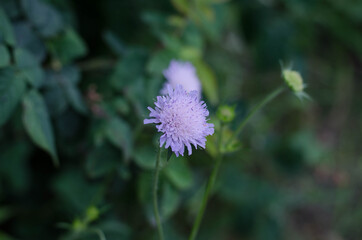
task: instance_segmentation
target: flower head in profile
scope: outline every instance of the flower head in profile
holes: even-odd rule
[[[198,146],[205,148],[206,136],[214,134],[214,125],[207,122],[207,117],[209,113],[204,102],[199,100],[198,93],[197,91],[188,92],[180,85],[178,85],[174,88],[168,85],[168,93],[164,96],[158,96],[155,105],[155,109],[148,107],[150,111],[149,115],[150,119],[145,119],[143,124],[155,123],[159,132],[164,133],[160,138],[160,148],[166,143],[165,148],[171,147],[171,149],[175,154],[177,156],[184,154],[185,147],[187,147],[189,156],[192,152],[192,148],[191,143],[197,149]]]
[[[170,86],[175,89],[177,85],[181,85],[187,92],[196,91],[198,92],[198,96],[201,97],[201,84],[199,79],[196,73],[196,69],[190,62],[186,62],[171,60],[170,64],[169,64],[168,68],[163,71],[163,74],[167,81],[161,90],[161,95],[166,95],[168,92],[168,86]]]
[[[288,86],[290,90],[292,90],[295,95],[301,100],[306,99],[311,99],[309,96],[304,90],[306,86],[303,81],[303,79],[300,74],[299,72],[292,70],[288,69],[284,69],[283,71],[282,69],[282,76],[284,80]]]

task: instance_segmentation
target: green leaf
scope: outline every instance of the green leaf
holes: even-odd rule
[[[14,29],[14,33],[16,37],[17,42],[16,45],[18,48],[25,49],[30,52],[32,56],[36,58],[38,63],[44,60],[47,54],[45,45],[43,41],[36,32],[30,23],[26,21],[18,21],[13,24]]]
[[[27,132],[34,143],[44,150],[50,154],[55,165],[58,167],[59,163],[56,151],[55,144],[51,122],[48,113],[45,103],[41,95],[37,91],[33,90],[28,92],[23,99],[23,105],[24,109],[23,114],[23,123]]]
[[[155,167],[155,163],[157,155],[157,153],[153,147],[149,146],[143,146],[135,149],[134,154],[134,160],[138,166],[139,165],[141,168],[148,169],[154,169]]]
[[[0,99],[1,103],[0,114],[0,127],[8,120],[15,108],[22,96],[25,90],[25,83],[22,77],[11,68],[6,68],[8,69],[0,70]]]
[[[180,204],[180,199],[179,192],[171,185],[167,183],[166,182],[163,186],[162,191],[163,189],[162,196],[162,203],[160,211],[161,211],[164,220],[172,216],[177,210]]]
[[[54,109],[49,110],[53,113],[59,114],[66,109],[67,103],[68,103],[76,110],[81,113],[86,113],[87,109],[82,96],[76,84],[79,82],[80,77],[80,73],[76,67],[67,66],[61,69],[61,71],[47,71],[45,84],[47,100],[48,99],[52,102],[47,102],[48,105],[49,103],[55,107],[55,110],[61,110],[59,111],[53,111]]]
[[[103,145],[101,146],[96,148],[91,151],[88,155],[86,162],[85,167],[89,176],[93,178],[96,178],[101,177],[115,169],[120,162],[120,155],[117,151],[117,150],[107,145]]]
[[[14,240],[16,239],[12,237],[6,233],[2,231],[0,231],[0,239],[3,240]]]
[[[184,14],[188,14],[190,7],[189,1],[185,0],[171,0],[172,3],[175,8],[180,12]]]
[[[131,129],[127,122],[117,117],[113,117],[112,119],[107,122],[106,129],[106,135],[110,142],[123,151],[124,158],[127,160],[130,156],[132,151],[133,143],[133,138]]]
[[[2,8],[0,6],[0,33],[1,37],[0,40],[2,39],[5,43],[12,46],[15,45],[15,39],[12,27],[8,18]]]
[[[216,79],[214,74],[211,68],[203,62],[201,61],[195,61],[193,62],[197,70],[197,73],[200,80],[202,84],[203,90],[206,96],[210,102],[214,105],[215,105],[219,102],[218,95],[218,88]]]
[[[134,79],[139,79],[143,76],[145,60],[145,55],[143,51],[134,50],[126,54],[117,64],[115,70],[110,79],[112,86],[120,90],[127,86],[134,85],[137,81]]]
[[[76,58],[84,56],[87,52],[87,49],[85,44],[78,34],[72,29],[70,28],[65,30],[62,34],[52,39],[48,42],[48,44],[50,51],[54,56],[54,57],[58,58],[63,65],[69,63]]]
[[[98,224],[97,227],[103,231],[107,237],[107,239],[129,239],[129,237],[131,233],[131,229],[127,225],[120,221],[115,219],[108,219]]]
[[[6,47],[6,46],[0,44],[0,68],[8,66],[10,63],[10,55]]]
[[[124,45],[117,37],[114,33],[110,31],[107,31],[103,34],[103,38],[113,52],[118,55],[122,55],[124,54],[126,50]]]
[[[153,179],[153,173],[150,171],[142,171],[138,177],[137,180],[137,196],[139,201],[144,205],[151,202],[152,200],[152,189],[154,177]]]
[[[5,148],[1,151],[0,158],[1,159],[0,164],[0,174],[5,181],[11,186],[12,192],[19,194],[24,193],[28,188],[30,184],[30,170],[28,167],[28,157],[30,153],[29,145],[27,141],[20,141],[18,142],[11,142],[11,144],[5,146]],[[1,223],[1,216],[0,221]]]
[[[179,157],[178,157],[169,162],[168,166],[164,168],[164,172],[165,174],[171,182],[172,183],[178,188],[182,190],[189,188],[192,185],[193,181],[192,173],[187,163],[185,158]]]
[[[42,1],[36,0],[21,0],[21,5],[26,15],[29,20],[43,37],[49,37],[53,36],[59,32],[63,27],[63,23],[60,15],[54,8],[47,4]]]
[[[63,89],[55,87],[51,87],[53,88],[46,88],[43,95],[44,98],[48,109],[49,114],[52,116],[59,116],[68,108],[69,104],[67,100],[64,96],[64,92]]]
[[[95,201],[97,196],[103,191],[102,187],[99,183],[87,181],[87,179],[79,168],[72,168],[65,171],[60,171],[56,177],[53,183],[53,188],[58,199],[62,200],[65,204],[62,206],[68,206],[63,210],[69,213],[74,214],[73,210],[77,210],[80,212],[86,211],[88,206],[97,204]]]
[[[80,92],[79,91],[77,87],[68,80],[66,80],[64,86],[65,93],[70,103],[74,109],[81,113],[86,113],[87,111],[87,109],[84,102]]]
[[[161,50],[153,55],[153,56],[149,61],[146,66],[147,70],[150,74],[161,75],[162,75],[163,70],[167,68],[170,62],[175,56],[175,55],[172,51],[166,50]]]
[[[12,217],[13,213],[12,209],[10,207],[6,206],[1,206],[0,209],[0,223],[2,223],[6,221],[10,218]],[[1,236],[0,239],[2,239]]]
[[[39,62],[31,53],[24,49],[20,48],[16,48],[14,52],[15,60],[17,66],[28,81],[31,85],[37,88],[38,88],[43,84],[44,76],[41,66],[40,67]]]

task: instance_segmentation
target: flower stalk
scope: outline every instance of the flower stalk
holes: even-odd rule
[[[196,218],[190,235],[189,240],[193,240],[196,239],[197,234],[199,230],[204,213],[207,205],[209,196],[212,189],[215,183],[218,172],[222,162],[222,156],[221,151],[222,141],[223,123],[221,123],[218,136],[217,145],[217,149],[216,162],[212,172],[208,181],[206,187],[203,197],[202,203]]]
[[[220,131],[218,136],[216,162],[207,184],[203,197],[202,203],[195,221],[190,235],[188,240],[195,240],[205,211],[210,193],[213,187],[217,177],[218,172],[222,162],[223,156],[221,150],[223,146],[222,143],[222,139],[223,123],[221,123],[219,131]],[[235,132],[229,139],[226,143],[226,147],[239,135],[245,126],[254,115],[262,108],[282,93],[286,89],[283,86],[278,88],[265,97],[260,103],[253,108],[253,109],[240,124]]]
[[[254,107],[246,117],[240,124],[237,129],[234,133],[229,139],[226,143],[226,146],[228,146],[232,141],[236,139],[241,132],[245,126],[254,115],[267,104],[277,97],[279,95],[286,89],[284,88],[286,87],[282,86],[276,89],[264,98],[259,104]]]
[[[158,231],[159,238],[160,240],[164,240],[164,237],[162,224],[159,213],[158,204],[158,198],[157,194],[158,184],[159,174],[161,167],[160,168],[161,151],[161,147],[159,147],[156,161],[154,178],[153,193],[153,205],[155,218]]]

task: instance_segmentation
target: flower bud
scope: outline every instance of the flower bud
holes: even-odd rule
[[[223,105],[219,107],[217,111],[217,116],[219,119],[220,120],[225,123],[230,122],[235,118],[235,106],[232,107],[227,105]]]
[[[282,74],[285,81],[291,90],[296,93],[301,92],[305,89],[304,88],[303,80],[299,72],[291,70],[283,70]]]
[[[87,222],[91,222],[97,219],[98,219],[99,215],[99,210],[95,206],[91,206],[87,209],[86,214],[86,216]]]

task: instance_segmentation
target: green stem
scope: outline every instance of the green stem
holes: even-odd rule
[[[158,200],[157,193],[158,181],[160,169],[161,146],[158,151],[156,162],[155,171],[154,181],[153,192],[153,201],[154,213],[158,230],[159,238],[161,240],[163,240],[164,239],[162,223],[161,222],[158,207]]]
[[[228,146],[231,142],[237,138],[237,137],[241,132],[245,126],[249,121],[255,114],[256,113],[268,103],[274,99],[279,95],[285,90],[284,86],[283,86],[276,89],[264,98],[259,104],[255,106],[252,110],[240,124],[236,131],[234,133],[226,143],[226,146]]]
[[[223,127],[221,124],[220,128],[218,140],[218,146],[217,151],[216,162],[214,167],[207,184],[203,197],[202,203],[193,226],[192,229],[191,233],[189,237],[189,240],[194,240],[196,237],[199,230],[204,213],[207,205],[209,196],[212,189],[216,180],[217,175],[221,164],[222,163],[221,144]]]

